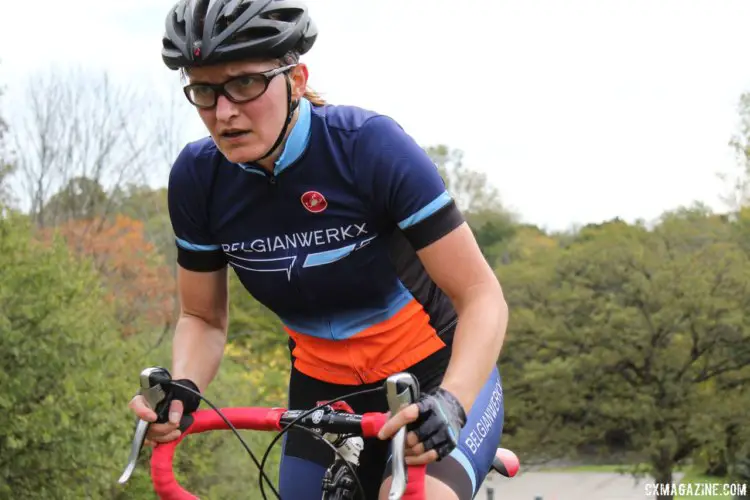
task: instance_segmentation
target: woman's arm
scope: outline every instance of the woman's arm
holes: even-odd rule
[[[504,341],[508,318],[508,307],[498,280],[482,254],[468,225],[464,223],[445,236],[417,252],[426,270],[434,282],[451,300],[458,314],[458,321],[454,338],[451,358],[441,386],[453,394],[461,403],[468,415],[474,402],[497,362]]]
[[[203,393],[216,375],[223,356],[227,333],[228,313],[228,275],[226,267],[213,272],[196,272],[185,269],[180,266],[178,270],[178,284],[181,309],[173,340],[173,375],[175,379],[191,379]]]

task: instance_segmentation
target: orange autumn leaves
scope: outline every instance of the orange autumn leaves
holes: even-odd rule
[[[113,304],[124,336],[140,333],[142,329],[165,329],[171,326],[175,304],[175,282],[171,267],[166,263],[153,244],[147,240],[142,221],[119,215],[111,219],[86,220],[74,219],[53,228],[43,229],[42,239],[47,241],[54,236],[61,237],[75,254],[90,260],[102,278],[102,285],[106,288],[108,300]]]

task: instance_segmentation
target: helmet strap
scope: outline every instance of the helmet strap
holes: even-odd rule
[[[292,90],[290,80],[288,75],[284,74],[287,92],[287,117],[280,133],[273,145],[266,154],[254,161],[257,162],[270,156],[281,144],[284,139],[284,137],[290,124],[294,113],[299,105],[299,100],[292,100]]]

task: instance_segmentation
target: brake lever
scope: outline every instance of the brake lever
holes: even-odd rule
[[[387,401],[391,415],[395,415],[400,410],[418,400],[420,393],[418,381],[414,376],[408,373],[397,373],[387,378],[385,386]],[[400,500],[405,492],[407,484],[407,472],[405,462],[405,444],[407,431],[405,426],[398,430],[391,441],[392,455],[392,479],[388,500]]]
[[[163,367],[151,367],[143,370],[140,375],[140,387],[138,394],[143,395],[149,407],[154,410],[157,415],[156,423],[165,423],[168,419],[167,395],[162,385],[172,381],[171,374]],[[129,480],[133,473],[151,423],[136,417],[136,423],[130,453],[126,467],[118,481],[119,484],[124,484]]]

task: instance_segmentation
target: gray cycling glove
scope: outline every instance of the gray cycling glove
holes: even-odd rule
[[[438,461],[451,453],[458,443],[460,431],[466,423],[466,417],[465,410],[455,396],[443,388],[439,388],[429,394],[423,395],[417,402],[419,413],[418,419],[407,427],[414,432],[425,448],[425,452],[435,448],[438,455]]]

